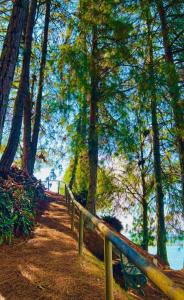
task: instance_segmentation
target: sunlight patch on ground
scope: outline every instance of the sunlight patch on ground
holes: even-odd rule
[[[36,273],[39,271],[39,268],[38,268],[33,265],[28,265],[25,267],[26,266],[22,267],[20,264],[19,268],[20,272],[21,272],[22,276],[29,280],[29,281],[34,282],[36,281],[36,276],[33,274]]]
[[[57,256],[58,258],[58,256],[62,257],[63,255],[61,252],[57,251],[49,251],[49,253],[53,256]]]
[[[38,237],[40,238],[36,238],[28,241],[28,244],[34,246],[35,247],[39,247],[43,245],[43,244],[48,242],[48,241],[52,240],[50,237],[50,239],[46,237]]]

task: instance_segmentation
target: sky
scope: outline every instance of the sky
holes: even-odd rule
[[[47,166],[42,168],[34,174],[36,178],[40,180],[45,181],[46,178],[49,177],[50,172],[52,168],[53,167]],[[56,175],[56,179],[57,181],[61,181],[63,177],[63,176],[65,169],[60,175],[58,170],[54,170],[54,171]],[[56,192],[58,191],[58,182],[53,182],[51,187],[50,188],[51,191]],[[47,188],[47,183],[46,186]]]

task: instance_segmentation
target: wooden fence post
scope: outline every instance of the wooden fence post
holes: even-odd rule
[[[68,198],[67,196],[68,202],[68,212],[70,213],[71,200],[70,195],[68,192]]]
[[[112,244],[105,236],[104,241],[104,253],[105,271],[105,278],[106,296],[105,300],[113,300],[113,277],[112,260]]]
[[[74,233],[74,228],[75,214],[75,205],[73,201],[72,202],[72,207],[71,220],[71,229]]]
[[[84,226],[84,219],[83,214],[80,210],[79,225],[79,255],[82,255],[83,249],[83,242]]]
[[[67,188],[65,183],[65,197],[66,205],[68,205],[67,196]]]
[[[60,194],[60,181],[58,181],[58,194]]]

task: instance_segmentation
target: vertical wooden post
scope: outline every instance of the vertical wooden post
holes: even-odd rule
[[[65,197],[66,205],[68,205],[68,204],[67,201],[68,203],[67,198],[67,188],[65,183]]]
[[[60,192],[60,181],[58,181],[58,195]]]
[[[70,209],[71,203],[70,194],[68,192],[67,202],[68,200],[68,211],[70,214]]]
[[[113,300],[113,277],[112,260],[112,244],[105,236],[104,241],[104,253],[105,271],[105,278],[106,296],[105,300]]]
[[[83,214],[80,210],[79,225],[79,255],[82,255],[83,249],[83,242],[84,226],[84,219]]]
[[[71,220],[71,229],[74,233],[74,228],[75,214],[75,205],[73,201],[72,203],[72,207]]]

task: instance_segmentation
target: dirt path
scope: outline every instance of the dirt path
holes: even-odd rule
[[[77,243],[75,238],[72,234],[70,228],[70,219],[65,206],[63,205],[60,197],[55,197],[38,221],[33,237],[27,241],[16,240],[13,246],[4,245],[0,249],[0,300],[81,300],[97,300],[104,299],[104,275],[103,264],[100,262],[86,250],[82,260],[80,259],[77,252]],[[115,300],[128,299],[125,293],[115,286],[114,292]]]

